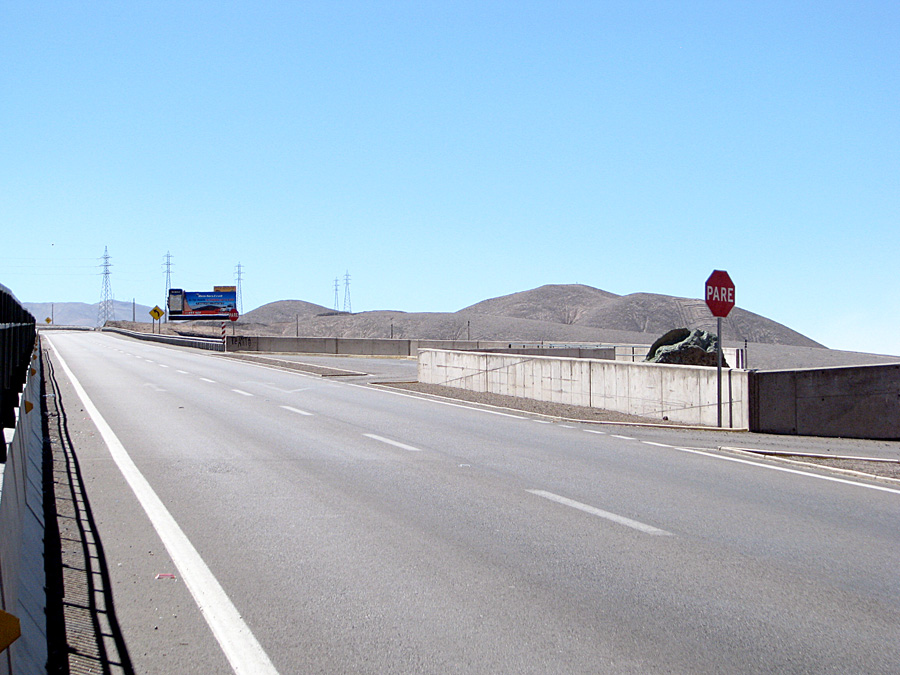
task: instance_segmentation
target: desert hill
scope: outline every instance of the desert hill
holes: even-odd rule
[[[712,317],[704,301],[693,299],[646,293],[638,293],[619,297],[584,311],[578,324],[600,328],[612,328],[660,335],[675,327],[699,328],[713,332],[717,330],[716,318]],[[822,345],[783,325],[754,313],[735,307],[723,322],[723,333],[731,340],[744,340],[757,343],[818,347]]]
[[[715,330],[715,323],[702,300],[644,293],[620,296],[584,285],[548,285],[527,291],[485,300],[455,312],[435,313],[413,313],[383,310],[349,314],[300,300],[286,300],[270,303],[245,314],[232,328],[239,334],[280,336],[474,340],[497,340],[515,342],[595,343],[649,345],[664,332],[677,327],[697,327]],[[749,344],[748,363],[751,368],[761,369],[855,365],[867,363],[896,363],[899,357],[831,350],[779,323],[736,307],[724,323],[724,341],[727,346],[743,347],[745,338]],[[193,335],[219,336],[220,321],[188,321],[162,325],[163,332]],[[147,328],[121,320],[118,326],[135,330]],[[90,311],[91,323],[96,322],[95,304]],[[61,308],[57,303],[57,324]]]
[[[480,302],[453,313],[412,313],[385,310],[348,314],[298,300],[270,303],[244,315],[240,322],[248,330],[269,334],[323,337],[466,339],[527,341],[602,342],[649,344],[666,331],[679,327],[715,329],[715,322],[702,300],[644,293],[621,296],[585,285],[549,285]],[[723,325],[726,341],[818,347],[822,345],[783,325],[748,311],[736,307]]]
[[[301,300],[284,300],[266,304],[243,315],[235,328],[244,334],[297,335],[316,337],[411,338],[649,344],[671,328],[684,327],[716,331],[716,323],[702,300],[647,293],[638,293],[621,296],[583,284],[550,285],[484,300],[455,312],[422,313],[382,310],[350,314]],[[781,324],[736,306],[724,322],[723,331],[727,343],[738,344],[746,340],[750,343],[821,348],[819,343]],[[23,303],[41,324],[53,312],[56,325],[96,326],[99,303],[35,303]],[[150,323],[149,307],[115,301],[116,319]],[[179,332],[204,332],[210,322],[186,322],[171,325],[171,330]]]
[[[684,327],[716,331],[716,323],[703,300],[647,293],[638,293],[620,296],[584,285],[546,285],[538,288],[484,301],[466,308],[458,313],[474,311],[483,314],[553,322],[561,324],[635,333],[659,336],[673,328]],[[781,324],[743,309],[736,307],[723,322],[723,332],[729,340],[813,347],[823,347],[819,343]]]
[[[323,306],[299,300],[284,300],[269,303],[244,314],[240,319],[247,323],[272,324],[278,323],[295,322],[298,318],[304,321],[316,316],[337,313]]]
[[[569,325],[581,323],[585,310],[600,306],[620,296],[585,285],[547,285],[534,289],[482,301],[463,309],[459,313],[472,313],[528,319]]]

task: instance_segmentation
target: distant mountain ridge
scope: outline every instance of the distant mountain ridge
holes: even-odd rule
[[[98,326],[100,302],[92,304],[73,302],[51,303],[36,303],[22,302],[23,306],[32,313],[39,325],[44,325],[47,318],[52,318],[54,325],[63,326]],[[149,314],[151,307],[124,301],[113,301],[114,318],[118,320],[124,320],[150,323],[152,320]]]

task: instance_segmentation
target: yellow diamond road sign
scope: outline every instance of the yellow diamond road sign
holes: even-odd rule
[[[155,306],[149,313],[154,319],[158,320],[164,315],[164,311],[158,306]]]

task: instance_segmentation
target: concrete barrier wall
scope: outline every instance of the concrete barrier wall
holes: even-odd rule
[[[606,360],[521,356],[427,349],[419,351],[418,381],[465,389],[610,410],[683,424],[716,426],[717,422],[717,374],[715,368],[622,362]],[[723,369],[723,426],[745,429],[749,422],[748,371]]]
[[[415,356],[420,348],[470,349],[478,349],[503,346],[507,344],[495,341],[450,341],[371,338],[335,338],[244,336],[226,336],[226,347],[228,352],[244,351],[251,352],[296,353],[369,356],[397,356],[404,357]]]
[[[525,355],[618,360],[632,362],[642,362],[649,349],[649,345],[608,345],[546,344],[491,340],[470,341],[462,340],[397,339],[377,338],[339,338],[256,336],[226,336],[227,351],[323,354],[339,355],[415,357],[420,349],[433,349],[467,351],[492,351]],[[724,356],[729,365],[739,368],[744,361],[743,349],[725,348]]]
[[[183,336],[174,336],[140,332],[117,328],[111,328],[103,327],[101,331],[117,333],[141,340],[194,348],[212,351],[224,351],[224,344],[220,338],[199,338]]]
[[[643,362],[649,351],[650,345],[617,345],[614,347],[615,353],[615,360],[633,362]],[[723,350],[723,357],[725,361],[731,368],[742,369],[746,367],[746,353],[744,349],[732,348],[725,347]]]
[[[900,364],[889,364],[830,368],[752,372],[750,382],[752,402],[750,424],[752,432],[895,440],[900,439]]]
[[[513,355],[542,356],[594,359],[616,360],[615,348],[611,347],[590,348],[590,347],[528,348],[505,347],[498,349],[488,349],[483,351]],[[447,347],[435,346],[439,349],[457,349],[454,347]]]
[[[42,375],[41,350],[37,349],[30,366],[18,409],[15,429],[9,444],[0,495],[0,608],[20,619],[22,636],[6,650],[0,654],[0,675],[46,672],[47,664],[46,605],[44,559],[43,456],[43,435],[40,380]]]

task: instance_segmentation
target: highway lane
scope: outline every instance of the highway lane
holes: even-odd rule
[[[896,570],[900,545],[900,494],[872,485],[841,483],[682,449],[659,431],[553,423],[527,416],[434,401],[100,334],[56,335],[49,337],[139,469],[205,562],[279,672],[897,672],[900,659],[895,639],[900,607]],[[112,547],[113,571],[129,570],[117,583],[117,602],[133,624],[125,629],[141,672],[172,672],[172,663],[210,673],[223,657],[182,587],[160,599],[160,581],[148,578],[146,546],[128,546],[132,534],[158,552],[153,533],[102,451],[86,439],[93,478],[92,498]],[[147,591],[181,612],[160,640],[139,621]]]

